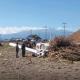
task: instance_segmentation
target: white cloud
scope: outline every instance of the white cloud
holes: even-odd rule
[[[65,27],[65,30],[70,31],[74,31],[69,27]],[[55,29],[57,30],[64,30],[64,27],[59,27],[57,28]]]
[[[75,32],[76,31],[80,30],[80,26],[79,26],[75,28]]]
[[[65,27],[65,30],[73,32],[80,30],[80,26],[76,26],[78,27]],[[64,30],[64,27],[59,27],[57,28],[55,29],[57,30]]]
[[[59,27],[57,28],[55,29],[57,30],[63,30],[63,27]]]
[[[18,27],[14,26],[12,27],[6,26],[8,27],[0,27],[0,34],[8,34],[17,33],[23,31],[38,30],[44,30],[46,28],[34,27],[25,27],[27,26]]]

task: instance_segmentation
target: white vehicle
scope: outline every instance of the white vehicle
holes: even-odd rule
[[[47,54],[48,53],[49,43],[37,43],[36,46],[37,54],[41,56],[43,56]]]
[[[48,51],[49,43],[37,43],[36,45],[36,49],[34,49],[26,47],[25,50],[28,51],[33,52],[31,53],[37,56],[44,56],[47,52],[48,54]],[[16,47],[16,43],[9,43],[10,46],[15,47]],[[21,45],[19,45],[20,50],[21,49]]]

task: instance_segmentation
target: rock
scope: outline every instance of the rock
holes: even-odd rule
[[[0,57],[2,54],[3,53],[0,53]]]
[[[61,67],[58,67],[58,69],[61,69]]]
[[[5,58],[4,61],[8,61],[9,60]]]

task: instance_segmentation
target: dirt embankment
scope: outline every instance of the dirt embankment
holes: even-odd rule
[[[78,31],[73,33],[70,37],[73,41],[80,42],[80,30],[78,30]]]

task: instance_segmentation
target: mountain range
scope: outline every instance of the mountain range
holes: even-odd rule
[[[55,36],[59,36],[64,35],[64,31],[62,30],[57,30],[49,29],[47,30],[42,30],[28,31],[22,31],[17,33],[9,34],[1,34],[0,36],[0,40],[4,40],[9,39],[7,40],[14,38],[14,39],[17,38],[23,38],[23,39],[27,38],[28,35],[32,34],[36,34],[42,38],[45,39],[51,39],[55,37]],[[67,36],[71,34],[73,32],[69,31],[66,30],[65,32],[65,36]]]

